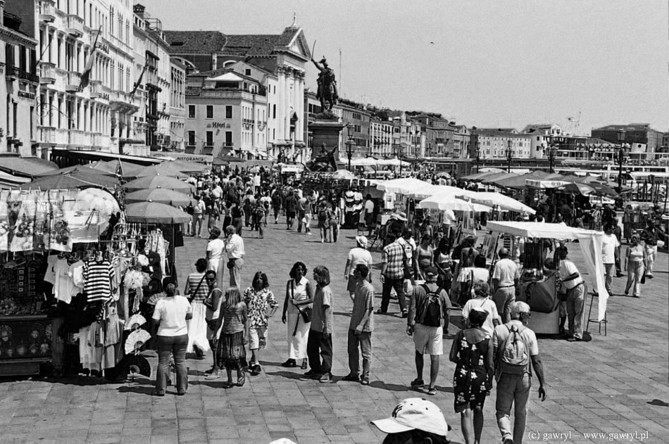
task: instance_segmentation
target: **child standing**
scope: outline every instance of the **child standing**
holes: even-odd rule
[[[267,338],[267,334],[268,318],[272,316],[278,307],[278,304],[272,292],[269,288],[268,280],[265,273],[258,271],[254,276],[251,287],[247,288],[244,293],[244,300],[247,306],[248,312],[249,336],[249,348],[252,354],[249,365],[249,369],[252,375],[258,375],[261,371],[258,355],[260,349],[265,349]]]
[[[246,353],[245,348],[247,325],[247,306],[242,300],[241,293],[237,287],[229,287],[225,293],[225,300],[222,307],[223,321],[223,328],[217,349],[218,363],[219,367],[225,366],[227,377],[227,381],[224,387],[228,388],[233,386],[232,377],[232,371],[234,368],[237,372],[237,386],[243,386],[245,382],[244,368],[246,364]]]
[[[317,286],[314,298],[310,330],[307,345],[307,353],[311,369],[304,375],[319,379],[321,383],[325,383],[330,382],[332,377],[331,370],[333,357],[332,350],[333,317],[332,300],[332,292],[330,286],[330,274],[328,269],[324,266],[316,266],[313,271],[313,276]]]

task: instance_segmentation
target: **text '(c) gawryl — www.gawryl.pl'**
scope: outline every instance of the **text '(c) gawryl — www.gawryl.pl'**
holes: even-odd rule
[[[575,439],[580,437],[594,441],[611,442],[645,442],[649,437],[649,431],[619,432],[576,432],[572,431],[562,432],[548,432],[528,431],[528,439],[532,441],[555,442],[570,442]]]

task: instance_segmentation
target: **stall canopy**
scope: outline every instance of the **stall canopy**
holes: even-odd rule
[[[0,156],[0,170],[15,176],[33,177],[42,173],[58,169],[58,166],[52,162],[37,158],[24,158],[12,156]]]
[[[129,222],[146,223],[161,224],[179,224],[188,222],[192,219],[189,214],[182,211],[169,205],[155,202],[141,202],[126,205],[126,220]]]
[[[495,185],[497,180],[501,180],[520,177],[517,173],[513,173],[501,172],[502,173],[498,173],[487,176],[482,179],[481,182],[485,184],[491,184]]]
[[[474,202],[494,207],[498,206],[501,211],[511,211],[521,213],[534,214],[537,212],[530,207],[508,196],[499,193],[491,192],[474,192],[466,196]]]
[[[159,176],[166,176],[178,178],[187,178],[191,175],[180,170],[177,166],[172,164],[172,162],[163,162],[163,163],[156,165],[146,167],[141,170],[137,175],[138,177]]]
[[[394,179],[382,182],[377,185],[378,190],[392,193],[407,194],[411,192],[417,191],[431,187],[430,183],[410,177],[411,178],[406,178]]]
[[[62,174],[69,174],[80,173],[84,175],[94,176],[105,175],[110,176],[114,176],[114,173],[98,169],[93,168],[87,165],[76,165],[74,166],[43,172],[35,175],[41,177]]]
[[[90,165],[93,168],[119,175],[125,178],[136,178],[145,167],[144,166],[117,159],[106,161],[99,160]]]
[[[493,209],[486,205],[468,202],[457,198],[449,194],[435,194],[421,201],[417,206],[424,209],[435,209],[443,211],[448,211],[481,212],[489,212]]]
[[[533,188],[544,189],[549,189],[558,188],[565,185],[572,183],[563,176],[558,175],[553,177],[545,179],[526,179],[526,186]]]
[[[540,171],[535,171],[528,174],[512,177],[498,179],[493,181],[494,185],[505,188],[522,189],[526,187],[526,179],[543,180],[548,179],[552,176],[558,176],[560,175],[551,174],[546,172]]]
[[[603,233],[595,231],[570,227],[563,223],[511,222],[504,222],[488,221],[486,227],[490,231],[510,234],[511,235],[532,238],[545,238],[563,240],[578,240],[590,281],[591,288],[597,289],[599,295],[598,302],[598,321],[603,321],[606,311],[607,301],[609,296],[604,284],[604,270],[601,253],[602,247]]]
[[[53,189],[78,189],[91,187],[104,186],[96,182],[95,178],[91,178],[87,180],[79,177],[74,177],[66,174],[64,175],[56,175],[41,177],[20,186],[20,189],[46,190]]]
[[[479,181],[487,177],[503,172],[502,170],[496,169],[491,169],[486,171],[477,173],[462,177],[463,180],[472,181]]]

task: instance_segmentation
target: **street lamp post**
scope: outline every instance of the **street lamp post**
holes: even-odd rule
[[[511,172],[512,154],[512,143],[511,139],[509,139],[507,145],[508,145],[507,154],[507,172],[509,173]]]
[[[352,148],[354,141],[353,136],[349,133],[348,138],[348,139],[346,143],[347,147],[348,168],[349,171],[351,171]]]
[[[617,134],[618,138],[618,141],[620,145],[618,155],[619,170],[618,179],[618,192],[620,193],[622,190],[622,179],[623,169],[624,151],[625,133],[626,133],[624,129],[620,129]]]

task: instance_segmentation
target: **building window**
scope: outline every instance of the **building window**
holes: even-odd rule
[[[226,106],[226,119],[229,119],[233,117],[233,107],[231,106]]]
[[[188,117],[191,118],[195,118],[196,116],[196,109],[195,105],[189,105],[188,108]]]
[[[225,138],[225,145],[229,147],[231,147],[233,144],[233,133],[230,131],[226,131]]]
[[[207,131],[206,134],[206,145],[209,146],[213,146],[214,142],[213,141],[213,132],[211,131]]]
[[[211,119],[213,119],[214,115],[214,109],[212,105],[207,105],[206,108],[206,118]]]
[[[273,107],[273,118],[276,119],[276,104],[274,104]]]

